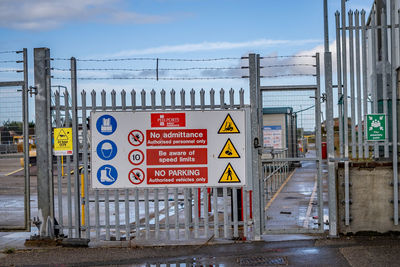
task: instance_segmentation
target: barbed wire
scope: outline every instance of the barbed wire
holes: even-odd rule
[[[23,70],[11,69],[6,69],[4,70],[0,70],[0,72],[18,72],[16,73],[20,72],[23,72]]]
[[[209,80],[230,79],[241,79],[245,77],[234,76],[230,76],[232,77],[158,77],[160,78],[152,77],[84,77],[76,78],[79,80]],[[71,78],[69,77],[53,77],[53,79],[60,80],[71,80]]]
[[[0,54],[4,54],[13,53],[17,53],[21,51],[0,51]]]
[[[281,56],[264,56],[260,57],[260,59],[264,59],[277,58],[313,58],[316,56],[314,55],[283,55]]]
[[[78,59],[77,57],[76,61],[85,62],[105,62],[126,61],[176,61],[197,62],[217,61],[232,60],[239,60],[243,58],[229,57],[217,58],[195,59],[173,58],[164,58],[136,57],[134,58],[126,58],[104,59]],[[62,61],[68,61],[72,59],[68,58],[51,58],[51,60]]]
[[[273,78],[286,77],[290,77],[307,76],[317,76],[314,74],[282,74],[278,75],[274,75],[260,76],[260,78]]]
[[[290,67],[303,66],[312,67],[316,67],[316,65],[314,64],[283,64],[279,65],[272,65],[260,66],[263,68],[267,68],[282,67]]]
[[[2,60],[4,61],[0,61],[0,63],[21,63],[24,61],[16,60]]]
[[[272,78],[287,77],[291,77],[308,76],[317,76],[314,74],[280,74],[278,75],[261,75],[260,78]],[[247,75],[246,77],[248,77]]]
[[[119,68],[85,68],[77,69],[77,71],[130,71],[134,72],[147,71],[179,71],[200,70],[236,70],[243,69],[240,67],[192,67],[190,68],[163,68],[155,69],[151,68],[141,69]],[[71,69],[56,68],[52,68],[52,70],[63,71],[71,71]]]

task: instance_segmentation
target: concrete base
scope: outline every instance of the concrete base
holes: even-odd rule
[[[344,164],[339,164],[337,176],[338,182],[338,219],[339,233],[345,234],[354,233],[367,232],[386,233],[392,231],[400,231],[400,225],[395,226],[393,222],[394,211],[393,202],[393,170],[391,162],[353,162],[349,164],[349,177],[350,185],[349,189],[350,195],[350,224],[345,226],[345,207]]]

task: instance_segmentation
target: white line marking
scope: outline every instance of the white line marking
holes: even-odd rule
[[[305,219],[303,226],[304,228],[308,228],[309,220],[310,220],[310,216],[312,209],[312,204],[315,197],[315,195],[317,188],[317,175],[315,175],[315,179],[313,191],[311,195],[309,203],[306,214]]]

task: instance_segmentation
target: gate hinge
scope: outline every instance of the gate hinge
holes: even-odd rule
[[[29,86],[28,93],[29,91],[31,98],[33,95],[37,95],[37,87],[35,86]]]

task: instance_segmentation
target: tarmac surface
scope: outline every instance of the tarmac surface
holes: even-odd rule
[[[21,249],[3,249],[0,255],[0,266],[283,266],[399,266],[400,256],[400,241],[397,236],[363,237],[343,237],[335,239],[324,238],[307,240],[240,242],[221,243],[217,240],[207,243],[201,243],[194,245],[168,246],[157,247],[153,246],[146,247],[130,246],[130,242],[114,242],[104,243],[95,247],[84,248],[40,247]]]
[[[142,240],[120,241],[100,241],[92,240],[87,248],[74,248],[58,245],[29,247],[24,244],[25,240],[37,232],[36,227],[32,227],[32,232],[0,232],[0,266],[400,266],[400,238],[396,236],[354,236],[329,239],[324,234],[316,235],[283,235],[267,233],[262,236],[262,241],[247,242],[213,238],[207,239],[190,239],[190,241],[177,240],[169,243],[147,243]],[[318,200],[316,196],[315,163],[306,162],[296,172],[270,206],[266,213],[267,230],[281,230],[312,229],[317,227],[316,220]],[[23,172],[15,159],[3,160],[0,165],[0,215],[5,225],[16,225],[23,223]],[[35,216],[37,209],[36,182],[33,176],[31,184],[31,217]],[[326,182],[323,186],[324,222],[326,214]],[[34,176],[35,169],[31,169]]]

